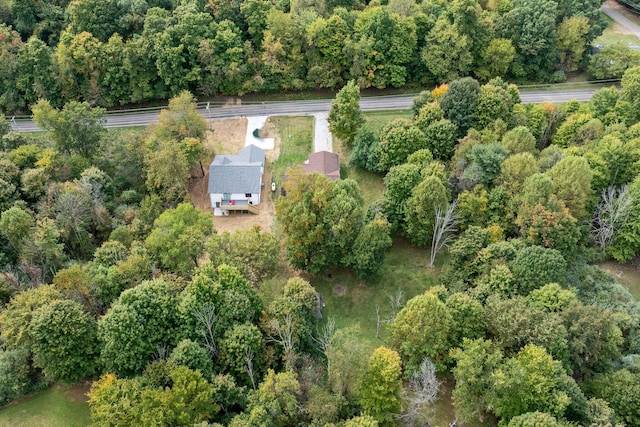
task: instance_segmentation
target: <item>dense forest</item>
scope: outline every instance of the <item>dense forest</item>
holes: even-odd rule
[[[95,379],[88,397],[93,425],[365,426],[426,425],[442,378],[453,382],[452,400],[458,420],[505,426],[631,426],[640,424],[640,306],[627,289],[594,263],[609,257],[625,262],[640,254],[640,66],[626,70],[620,88],[601,88],[588,103],[522,105],[517,88],[496,77],[484,85],[467,76],[418,95],[414,102],[412,119],[394,119],[379,130],[366,125],[358,109],[359,87],[352,80],[338,93],[329,116],[330,127],[350,154],[350,166],[370,171],[385,182],[382,199],[365,202],[358,182],[349,178],[338,181],[292,169],[285,185],[287,195],[276,200],[277,232],[254,228],[230,234],[214,231],[210,215],[191,206],[187,190],[189,177],[201,173],[208,124],[196,113],[194,97],[186,91],[173,99],[158,121],[143,132],[105,131],[103,109],[74,101],[58,109],[45,99],[34,104],[34,120],[47,132],[22,135],[11,130],[6,119],[0,121],[2,151],[0,155],[0,402],[6,402],[53,383]],[[438,284],[397,305],[392,317],[381,326],[382,346],[372,351],[354,326],[318,318],[318,294],[307,278],[346,268],[366,286],[375,283],[393,239],[403,236],[438,264]]]
[[[338,89],[352,79],[362,88],[380,88],[439,83],[470,75],[484,82],[499,76],[514,81],[563,81],[568,73],[588,69],[595,78],[621,77],[621,71],[608,70],[607,64],[638,61],[630,49],[620,46],[604,53],[588,68],[592,42],[607,25],[600,12],[601,0],[548,0],[533,2],[525,0],[431,0],[420,2],[401,0],[362,2],[358,0],[181,0],[1,0],[0,51],[0,110],[6,113],[25,112],[41,98],[60,108],[68,101],[87,101],[93,106],[107,107],[169,98],[186,89],[197,96],[234,95],[261,92]]]
[[[595,265],[605,260],[637,264],[640,243],[640,54],[618,45],[591,54],[591,44],[604,27],[599,0],[523,0],[341,1],[105,0],[0,0],[0,109],[6,113],[30,111],[43,132],[31,134],[11,131],[10,121],[0,114],[0,405],[56,383],[92,382],[88,403],[94,426],[165,425],[255,427],[358,427],[430,425],[433,403],[442,398],[441,383],[450,384],[452,405],[459,424],[518,427],[611,427],[640,425],[640,304],[609,272]],[[195,109],[196,96],[319,89],[339,89],[329,116],[330,129],[345,153],[343,168],[365,173],[384,184],[379,199],[368,200],[356,173],[336,181],[292,167],[276,204],[276,225],[271,231],[256,227],[232,233],[215,231],[211,216],[190,204],[189,184],[213,153],[207,151],[208,125]],[[378,320],[375,343],[354,325],[321,315],[322,307],[313,279],[333,274],[348,275],[359,287],[375,287],[398,241],[423,254],[434,282],[407,300],[391,295],[392,316]],[[515,80],[562,81],[568,73],[585,69],[596,78],[622,78],[620,86],[600,89],[588,103],[522,105]],[[416,96],[410,118],[398,118],[378,127],[366,122],[358,108],[361,89],[440,84]],[[141,131],[105,130],[105,107],[173,97],[155,124]]]

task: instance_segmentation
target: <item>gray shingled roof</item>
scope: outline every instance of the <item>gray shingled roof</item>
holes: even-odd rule
[[[217,155],[210,166],[209,171],[208,193],[259,193],[261,189],[262,178],[261,169],[264,164],[265,156],[265,151],[254,145],[250,145],[241,149],[237,155]]]

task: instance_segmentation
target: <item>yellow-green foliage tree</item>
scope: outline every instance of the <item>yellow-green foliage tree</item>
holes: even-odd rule
[[[362,382],[360,386],[360,402],[365,413],[372,416],[383,426],[393,426],[394,415],[400,413],[402,405],[400,397],[400,393],[402,386],[401,375],[402,371],[401,364],[401,360],[399,354],[395,351],[385,347],[378,347],[371,356],[369,360],[369,365]]]

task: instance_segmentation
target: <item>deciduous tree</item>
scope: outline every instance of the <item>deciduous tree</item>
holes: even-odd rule
[[[59,381],[67,383],[73,383],[94,373],[99,351],[97,336],[97,325],[95,319],[85,312],[82,306],[75,302],[67,300],[57,300],[44,305],[34,312],[30,326],[31,346],[34,357],[34,365],[42,368],[46,376],[53,381]]]
[[[347,147],[351,147],[359,128],[364,122],[359,106],[360,98],[359,89],[352,79],[338,92],[330,110],[328,119],[330,131],[347,145]]]
[[[134,424],[145,425],[159,423],[163,425],[193,425],[210,419],[220,410],[220,406],[213,400],[214,391],[212,386],[207,382],[199,371],[194,371],[184,366],[177,366],[171,370],[169,375],[170,387],[160,388],[148,388],[142,391],[139,402],[133,409],[135,420]]]
[[[380,132],[378,145],[375,149],[375,156],[378,162],[376,169],[380,172],[386,172],[392,167],[405,163],[409,155],[423,148],[428,148],[427,141],[423,132],[411,122],[405,119],[395,119],[387,124]]]
[[[556,189],[555,193],[566,205],[572,216],[578,219],[584,219],[586,214],[587,203],[591,195],[591,181],[593,174],[588,163],[583,157],[573,156],[569,156],[564,158],[549,170],[548,175],[552,178]]]
[[[605,311],[590,305],[584,305],[576,302],[570,305],[561,312],[562,319],[568,333],[568,339],[569,357],[572,369],[576,378],[588,377],[597,371],[606,369],[614,358],[620,354],[620,347],[623,342],[622,333],[616,323],[613,313]]]
[[[528,412],[540,411],[549,413],[553,415],[562,416],[570,402],[570,398],[560,387],[562,379],[566,376],[560,362],[556,361],[547,353],[545,349],[534,345],[526,345],[516,356],[505,361],[503,365],[494,372],[494,389],[488,401],[492,404],[494,413],[505,421]]]
[[[586,39],[589,29],[589,21],[587,17],[583,16],[572,16],[564,19],[557,28],[557,45],[560,67],[566,71],[573,72],[579,68],[580,63],[583,59],[584,52],[588,46]]]
[[[104,117],[105,110],[101,108],[93,108],[86,102],[69,101],[61,110],[54,109],[49,101],[42,99],[32,107],[33,118],[37,125],[50,131],[58,149],[69,154],[75,153],[87,158],[92,158],[97,152],[98,145],[105,131],[104,125],[106,121]]]
[[[360,386],[360,402],[365,413],[374,417],[382,426],[393,425],[394,416],[400,412],[401,406],[400,392],[402,387],[401,375],[402,371],[400,357],[398,353],[385,347],[379,347],[373,353],[369,359],[369,363],[362,382]]]
[[[429,176],[414,188],[405,208],[406,232],[407,237],[414,243],[420,246],[425,246],[431,242],[433,235],[433,226],[435,222],[435,210],[438,206],[443,207],[447,202],[447,191],[440,179],[434,176]]]
[[[107,372],[113,372],[119,375],[131,375],[141,373],[153,354],[163,347],[172,348],[178,340],[179,315],[175,309],[178,304],[177,293],[174,285],[163,280],[158,279],[145,282],[131,289],[124,291],[103,317],[98,321],[98,336],[102,345],[101,356],[101,362]]]
[[[31,337],[30,325],[34,316],[34,312],[39,308],[62,298],[61,293],[51,285],[45,285],[35,288],[25,290],[15,295],[0,314],[0,336],[9,350],[24,347],[29,348],[32,340]]]
[[[279,262],[280,246],[274,235],[263,230],[258,226],[254,226],[252,229],[237,231],[232,234],[225,232],[211,236],[207,244],[207,250],[211,261],[214,266],[225,264],[235,267],[254,284],[258,284],[275,273]]]
[[[146,245],[158,258],[163,267],[176,273],[189,274],[198,264],[198,260],[205,250],[204,246],[206,239],[213,231],[213,226],[209,215],[194,208],[191,204],[183,203],[174,209],[170,209],[162,213],[154,223],[154,228],[145,241]]]
[[[373,219],[364,225],[353,244],[350,263],[355,274],[363,280],[369,280],[374,277],[378,271],[382,268],[386,251],[392,244],[392,240],[390,236],[391,225],[380,213]]]
[[[490,411],[488,399],[492,385],[492,378],[495,370],[501,365],[503,356],[500,350],[490,341],[478,339],[474,340],[464,339],[461,348],[452,351],[452,357],[457,362],[453,372],[456,382],[452,394],[457,417],[464,421],[470,421],[476,419],[483,419],[486,413]]]
[[[447,352],[451,346],[450,337],[453,326],[453,320],[446,306],[435,293],[428,291],[409,300],[406,305],[397,315],[394,321],[389,326],[391,337],[390,342],[397,349],[404,360],[408,369],[417,368],[424,358],[428,357],[434,360],[440,371],[444,366],[444,361],[447,357]]]
[[[614,411],[617,416],[624,422],[631,425],[640,423],[640,410],[637,403],[640,398],[640,374],[631,372],[627,369],[623,369],[618,371],[602,375],[595,379],[591,386],[595,396],[605,400]]]

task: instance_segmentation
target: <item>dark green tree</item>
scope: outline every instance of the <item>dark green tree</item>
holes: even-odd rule
[[[556,64],[557,56],[556,42],[557,38],[556,29],[557,1],[547,0],[533,5],[524,0],[514,0],[512,9],[500,17],[496,29],[499,36],[507,39],[511,39],[516,50],[516,56],[511,68],[513,74],[518,77],[539,78],[547,78]]]
[[[53,381],[59,381],[67,383],[74,383],[94,373],[99,352],[97,337],[97,325],[95,319],[88,314],[79,303],[67,300],[57,300],[40,307],[34,314],[30,326],[30,331],[34,361],[34,365],[42,368],[46,376]]]
[[[473,115],[476,107],[477,99],[480,90],[480,86],[477,81],[471,78],[462,78],[464,79],[455,80],[450,83],[447,90],[440,100],[440,105],[444,112],[446,118],[452,122],[457,128],[457,137],[462,137],[472,125],[473,121]]]
[[[177,365],[185,366],[194,371],[198,371],[206,378],[212,377],[213,369],[213,365],[210,353],[203,347],[197,343],[188,339],[184,339],[178,343],[171,353],[168,361]]]
[[[176,286],[159,278],[155,280],[144,282],[134,288],[124,291],[103,317],[98,321],[98,335],[102,347],[100,358],[106,372],[113,372],[119,375],[132,375],[141,373],[154,353],[159,351],[163,348],[172,348],[178,340],[179,314],[176,309],[178,302]]]
[[[621,421],[629,425],[640,424],[640,409],[637,404],[640,397],[640,374],[624,369],[617,371],[605,374],[597,377],[590,386],[595,396],[605,400]]]
[[[418,128],[409,121],[404,119],[395,119],[387,124],[380,133],[378,145],[376,146],[374,155],[378,162],[376,168],[379,172],[386,172],[392,167],[405,163],[409,155],[421,149],[427,148],[427,143],[423,134]]]
[[[509,265],[519,286],[519,294],[526,295],[533,290],[550,283],[558,283],[562,284],[565,280],[566,268],[566,261],[559,251],[552,249],[548,249],[538,246],[532,246],[521,249],[518,253],[516,257]]]

